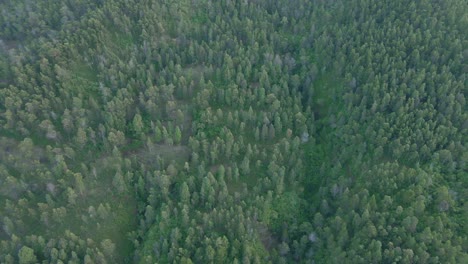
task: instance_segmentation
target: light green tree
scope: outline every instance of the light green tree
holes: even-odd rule
[[[115,189],[116,188],[119,193],[121,193],[125,192],[126,188],[126,184],[123,176],[119,169],[114,176],[112,183]]]
[[[179,127],[177,126],[174,133],[174,142],[175,144],[179,144],[181,141],[182,137],[182,133]]]
[[[34,253],[34,250],[26,246],[24,246],[19,250],[18,254],[19,262],[21,264],[26,264],[35,263],[37,262],[37,258]]]
[[[133,131],[136,137],[141,138],[143,134],[144,125],[143,122],[141,115],[137,113],[134,117],[133,120],[132,124],[133,126]]]

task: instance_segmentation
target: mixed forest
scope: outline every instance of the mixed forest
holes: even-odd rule
[[[468,3],[463,0],[430,1],[310,0],[68,0],[0,1],[0,263],[259,263],[468,263],[468,148],[468,113],[466,105],[468,62]]]

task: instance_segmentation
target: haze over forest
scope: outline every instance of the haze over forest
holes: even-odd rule
[[[0,263],[231,263],[236,264],[297,263],[468,263],[468,167],[468,113],[466,104],[468,64],[468,3],[463,0],[426,1],[314,0],[68,0],[0,1]]]

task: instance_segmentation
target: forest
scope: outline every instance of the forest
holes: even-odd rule
[[[0,2],[0,263],[143,263],[227,263],[240,264],[289,263],[468,263],[468,113],[466,104],[468,64],[468,3],[463,0],[430,1],[310,0],[21,0]]]

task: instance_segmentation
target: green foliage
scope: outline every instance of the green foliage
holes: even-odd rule
[[[463,1],[431,2],[341,0],[333,1],[144,1],[128,0],[90,1],[4,1],[0,2],[0,197],[0,263],[8,263],[314,263],[467,263],[467,216],[466,137],[465,62],[468,54],[464,45],[467,22]]]
[[[273,199],[272,204],[272,210],[274,210],[274,217],[269,221],[271,224],[269,225],[275,232],[280,233],[282,228],[286,225],[290,225],[288,228],[292,225],[296,225],[301,222],[305,220],[303,202],[296,192],[286,192]]]
[[[19,250],[18,254],[19,262],[21,264],[29,264],[37,262],[37,259],[34,253],[34,250],[26,246],[24,246]]]

